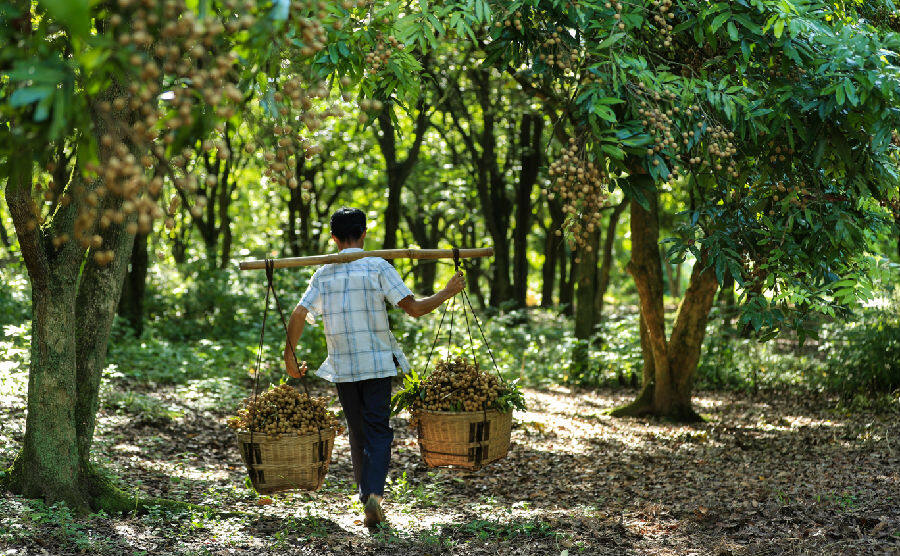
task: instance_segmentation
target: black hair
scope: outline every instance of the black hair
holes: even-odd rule
[[[342,207],[332,215],[330,220],[331,232],[337,239],[343,242],[358,240],[366,230],[366,218],[364,212],[357,208]]]

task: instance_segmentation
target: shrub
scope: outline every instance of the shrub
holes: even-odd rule
[[[826,386],[830,389],[848,395],[890,392],[900,389],[900,287],[885,302],[861,311],[856,319],[846,324],[832,340],[823,344],[823,348],[829,356],[829,362],[824,376]]]

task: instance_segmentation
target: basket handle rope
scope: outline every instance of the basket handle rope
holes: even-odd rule
[[[270,292],[274,300],[280,316],[282,324],[287,335],[287,325],[283,310],[277,295],[276,289],[274,285],[274,259],[265,259],[265,267],[267,283],[266,296],[263,316],[260,333],[260,342],[257,354],[257,362],[254,377],[253,394],[254,408],[258,393],[259,376],[261,372],[261,366],[264,343],[264,337],[269,307]],[[311,398],[305,375],[301,377],[300,381],[306,395]],[[296,365],[299,369],[299,363],[293,345],[289,345],[290,351]],[[254,429],[250,427],[250,442],[252,451]],[[324,441],[320,429],[318,432],[320,443]],[[248,459],[252,461],[252,453]]]
[[[268,287],[271,292],[275,302],[286,337],[288,332],[287,322],[274,285],[274,260],[270,259],[266,259],[266,272]],[[310,393],[305,372],[300,378],[300,382],[308,398],[312,399]],[[294,362],[299,370],[300,365],[294,347],[290,342],[287,342]],[[321,429],[317,429],[320,445],[320,451],[323,441]]]
[[[257,355],[256,366],[254,370],[253,397],[253,408],[257,407],[256,402],[258,395],[258,389],[259,377],[261,370],[262,356],[264,344],[264,336],[266,325],[269,306],[269,297],[272,283],[270,279],[267,286],[263,317],[261,322],[260,339]],[[253,449],[253,439],[254,431],[252,426],[250,427],[250,446],[248,449],[247,459],[252,469],[255,456]],[[270,266],[274,267],[274,264],[268,258],[266,261],[266,270],[267,276],[271,274]]]

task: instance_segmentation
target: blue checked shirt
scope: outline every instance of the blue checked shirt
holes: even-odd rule
[[[315,374],[331,382],[349,382],[396,376],[398,367],[407,372],[410,366],[397,341],[390,330],[385,300],[395,305],[404,298],[413,295],[393,266],[382,258],[368,257],[345,263],[325,265],[315,272],[299,304],[308,310],[307,320],[312,324],[319,315],[323,320],[328,356]],[[357,248],[341,250],[341,253],[363,251]]]

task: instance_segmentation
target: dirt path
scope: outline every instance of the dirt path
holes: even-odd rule
[[[527,391],[530,411],[517,413],[510,457],[476,473],[427,469],[419,458],[416,442],[403,417],[395,419],[396,440],[387,509],[395,534],[371,537],[361,525],[361,507],[354,501],[346,436],[338,438],[326,485],[320,492],[278,495],[272,505],[258,506],[258,498],[244,486],[244,474],[232,436],[223,424],[224,410],[197,409],[192,397],[171,387],[135,393],[178,416],[149,416],[143,411],[105,411],[101,416],[96,458],[134,490],[247,513],[239,518],[222,518],[214,515],[153,513],[137,517],[93,517],[87,522],[9,495],[0,496],[0,545],[10,547],[3,554],[348,554],[660,554],[900,554],[900,423],[895,415],[839,414],[825,401],[703,393],[696,403],[709,422],[693,427],[606,417],[603,411],[626,400],[628,392]],[[0,459],[10,461],[24,425],[21,396],[0,396]]]

